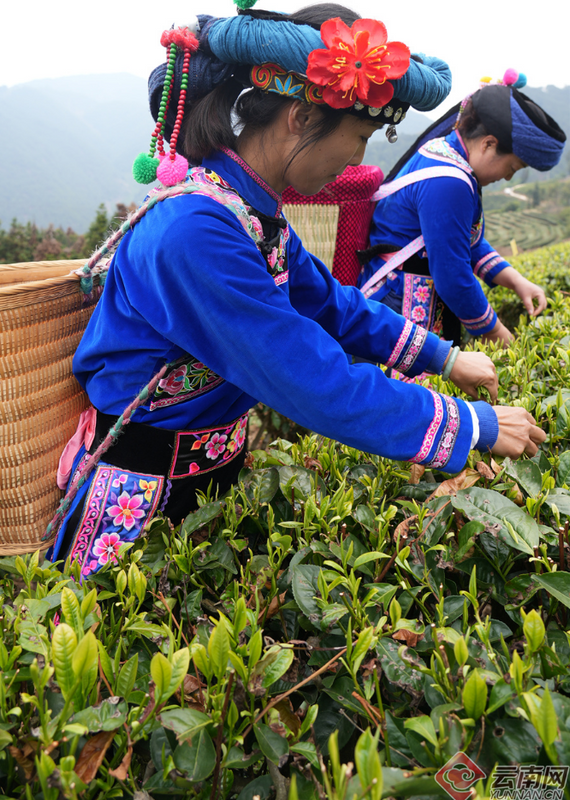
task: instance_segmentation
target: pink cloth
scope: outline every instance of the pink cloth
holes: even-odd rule
[[[67,486],[71,473],[73,462],[82,445],[85,445],[86,449],[90,448],[95,435],[96,417],[96,412],[95,407],[91,406],[81,413],[76,431],[65,447],[60,458],[57,473],[57,484],[59,488],[65,490]]]

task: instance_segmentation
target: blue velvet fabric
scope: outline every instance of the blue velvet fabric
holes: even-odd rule
[[[157,204],[124,238],[111,264],[106,286],[74,358],[74,372],[95,406],[105,413],[119,414],[162,365],[189,353],[224,379],[210,390],[175,404],[150,410],[150,403],[136,410],[133,420],[177,431],[219,424],[234,419],[259,400],[310,429],[360,449],[396,459],[410,459],[422,451],[425,464],[444,449],[446,470],[454,472],[462,469],[470,447],[473,427],[470,412],[463,400],[449,401],[418,385],[389,380],[379,368],[370,363],[349,364],[347,353],[385,364],[400,344],[408,348],[421,331],[381,304],[367,301],[356,287],[342,287],[319,260],[306,251],[293,229],[287,244],[288,280],[277,286],[255,244],[232,212],[210,197],[194,194],[175,197]],[[236,156],[217,152],[203,164],[218,173],[254,208],[268,216],[279,216],[282,200]],[[427,368],[439,347],[438,337],[428,333],[408,374],[413,377]]]
[[[371,245],[384,244],[402,248],[420,235],[424,237],[429,268],[437,293],[473,335],[482,335],[493,328],[498,318],[494,312],[488,316],[488,322],[481,328],[471,320],[479,320],[489,313],[489,303],[474,273],[475,266],[487,257],[497,262],[485,275],[485,282],[492,287],[494,277],[509,264],[497,254],[484,238],[484,231],[478,244],[471,248],[470,241],[471,230],[480,218],[482,207],[476,179],[472,176],[473,192],[463,181],[450,177],[435,177],[408,186],[378,202],[374,214],[370,237]],[[404,290],[404,273],[397,270],[395,279],[387,281],[372,297],[381,301],[390,293],[402,301]],[[416,153],[400,171],[399,176],[428,167],[441,166],[441,161]],[[366,265],[359,282],[362,286],[385,262],[379,256]],[[467,154],[457,134],[453,132],[444,138],[467,160]]]

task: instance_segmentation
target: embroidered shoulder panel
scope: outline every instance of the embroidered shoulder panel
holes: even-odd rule
[[[464,157],[458,152],[442,137],[430,140],[418,150],[420,154],[431,159],[454,165],[460,168],[467,173],[471,175],[473,171],[471,167]]]
[[[193,356],[187,355],[171,363],[165,375],[159,383],[151,400],[150,411],[187,401],[204,394],[219,386],[224,380]]]

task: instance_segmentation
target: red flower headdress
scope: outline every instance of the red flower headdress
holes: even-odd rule
[[[325,21],[321,27],[321,37],[327,48],[314,50],[309,54],[307,76],[313,83],[323,87],[323,100],[333,108],[349,108],[359,101],[368,106],[380,108],[393,99],[394,87],[387,81],[401,78],[410,66],[410,49],[402,42],[387,42],[387,28],[379,21],[368,19],[359,19],[349,28],[339,17]]]

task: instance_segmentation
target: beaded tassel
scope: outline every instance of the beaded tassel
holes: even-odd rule
[[[184,157],[176,153],[176,144],[183,118],[188,78],[190,55],[200,46],[194,34],[188,28],[176,28],[171,30],[164,31],[161,37],[161,44],[167,48],[167,67],[156,125],[152,135],[149,153],[141,153],[135,160],[133,167],[133,177],[137,182],[145,184],[151,183],[158,177],[165,186],[171,186],[183,179],[188,169],[188,162]],[[168,156],[164,149],[164,126],[172,91],[176,57],[179,48],[184,54],[183,67],[176,119]],[[158,149],[158,159],[154,156]]]

